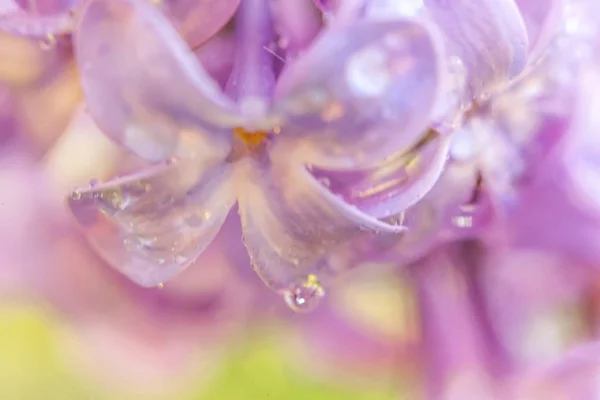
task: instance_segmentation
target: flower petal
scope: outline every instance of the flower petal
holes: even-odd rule
[[[176,153],[182,130],[196,132],[202,141],[209,142],[224,150],[229,149],[231,136],[218,131],[231,126],[240,125],[233,104],[224,95],[219,87],[199,64],[175,30],[161,14],[157,8],[145,0],[90,0],[83,8],[75,38],[76,54],[82,75],[82,82],[90,112],[102,130],[109,136],[144,158],[153,161],[162,160]]]
[[[196,47],[203,43],[219,31],[231,18],[240,4],[240,0],[165,0],[160,3],[166,9],[167,13],[172,19],[175,25],[191,47]]]
[[[219,230],[235,200],[229,177],[230,169],[226,164],[220,164],[207,169],[201,180],[197,174],[200,169],[198,163],[182,162],[158,165],[144,172],[74,192],[69,202],[69,207],[77,220],[85,230],[92,245],[106,261],[142,286],[154,286],[172,277],[187,267],[211,242]]]
[[[321,177],[321,181],[326,180],[333,192],[341,195],[346,201],[372,216],[379,218],[388,218],[399,214],[415,204],[425,196],[437,181],[444,169],[448,153],[450,138],[446,136],[441,137],[435,133],[431,133],[414,148],[407,152],[398,154],[371,168],[354,171],[344,171],[320,170],[321,174],[314,174]]]
[[[530,55],[529,59],[537,59],[550,44],[560,28],[563,5],[563,0],[515,0],[522,14],[529,37]]]
[[[339,243],[362,232],[391,234],[401,232],[401,226],[387,224],[365,214],[358,209],[349,205],[318,182],[305,167],[282,159],[286,156],[276,151],[270,165],[262,165],[253,160],[245,169],[249,173],[239,185],[244,194],[238,197],[239,211],[242,221],[244,240],[255,269],[267,285],[277,290],[284,290],[313,273],[324,255]]]
[[[194,53],[212,78],[218,82],[222,88],[224,88],[232,72],[236,47],[235,38],[233,34],[227,33],[215,35],[205,43],[194,50]]]
[[[593,399],[599,396],[598,379],[600,372],[600,347],[597,341],[590,341],[576,346],[552,364],[525,374],[517,383],[516,392],[519,396],[510,396],[518,400],[537,399]]]
[[[294,141],[293,146],[302,150],[304,161],[331,168],[371,164],[389,155],[406,150],[415,143],[428,124],[430,115],[438,96],[439,75],[439,49],[435,35],[425,26],[409,19],[399,19],[394,21],[358,22],[344,28],[332,27],[320,36],[308,52],[296,60],[281,76],[277,86],[278,108],[287,118],[281,135]]]
[[[82,0],[15,0],[19,7],[34,15],[54,15],[68,12],[71,9],[82,2]]]
[[[34,37],[43,37],[71,33],[73,26],[73,18],[69,13],[71,2],[40,2],[38,7],[27,7],[21,3],[23,9],[19,9],[16,4],[9,2],[7,7],[0,6],[0,30],[17,36]],[[54,40],[53,37],[48,40]]]
[[[279,47],[285,50],[287,58],[294,57],[300,52],[305,50],[312,42],[317,35],[321,28],[322,22],[322,18],[316,7],[308,1],[302,0],[278,0],[273,3],[273,13],[277,31],[279,35]]]
[[[490,89],[496,84],[503,84],[506,80],[516,77],[524,68],[527,62],[528,52],[528,37],[524,22],[516,5],[513,0],[455,0],[451,1],[443,0],[423,0],[433,18],[440,27],[450,42],[452,48],[464,62],[469,74],[469,84],[475,97]]]

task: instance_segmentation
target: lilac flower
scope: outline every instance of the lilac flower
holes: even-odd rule
[[[106,266],[74,231],[62,204],[62,197],[49,176],[50,168],[20,151],[5,152],[0,163],[0,181],[4,190],[0,195],[0,219],[4,222],[0,234],[0,296],[4,307],[24,306],[40,308],[59,323],[60,346],[68,366],[104,385],[119,398],[126,392],[144,395],[169,394],[198,381],[199,376],[210,375],[221,360],[221,352],[248,324],[249,318],[258,316],[256,310],[250,313],[256,303],[254,287],[237,272],[239,257],[244,251],[239,235],[239,223],[232,219],[227,222],[218,236],[198,260],[198,264],[208,264],[211,268],[194,268],[162,288],[142,288]]]
[[[428,141],[434,143],[433,159],[438,161],[418,166],[416,177],[428,176],[426,185],[414,183],[414,179],[397,179],[391,187],[379,188],[376,174],[385,178],[405,165],[397,157],[379,166],[366,168],[375,161],[408,150],[422,136],[438,98],[440,50],[434,32],[409,18],[383,22],[364,21],[349,26],[335,25],[322,32],[313,45],[287,66],[279,77],[275,76],[272,57],[264,48],[272,39],[268,4],[262,1],[243,1],[236,19],[238,42],[237,59],[226,89],[236,102],[225,96],[191,56],[183,40],[152,4],[137,0],[90,1],[83,7],[75,33],[75,44],[87,105],[101,129],[114,140],[156,165],[137,174],[74,192],[69,207],[88,233],[92,244],[111,264],[142,285],[153,286],[171,277],[189,265],[213,239],[236,200],[242,221],[245,243],[257,272],[269,286],[281,292],[295,309],[311,308],[323,292],[318,277],[319,259],[335,244],[363,231],[387,234],[401,232],[403,228],[384,220],[400,213],[427,191],[443,168],[447,139],[434,134]],[[312,176],[310,169],[353,171],[368,177],[360,199],[364,203],[353,206],[331,192]]]
[[[569,355],[550,369],[537,370],[550,354],[560,359],[564,350],[575,342],[590,339],[589,308],[584,298],[598,289],[589,283],[596,280],[598,220],[594,181],[597,175],[596,154],[597,109],[598,63],[597,12],[591,2],[569,1],[563,15],[561,3],[518,2],[530,38],[529,54],[520,73],[507,75],[500,79],[486,77],[484,87],[479,87],[471,72],[467,74],[466,107],[459,111],[448,164],[441,178],[424,198],[406,211],[403,222],[409,230],[400,238],[352,245],[362,250],[344,249],[340,259],[348,265],[362,256],[365,262],[392,262],[408,271],[419,300],[419,324],[425,384],[429,399],[478,398],[590,398],[597,394],[597,363],[581,354],[594,346],[583,346],[578,356]],[[514,244],[545,251],[541,253],[525,253]],[[359,343],[352,343],[352,350],[332,349],[358,355]],[[423,18],[428,18],[428,9],[417,8]],[[338,330],[336,336],[356,337]],[[344,329],[344,323],[336,323],[338,329]]]

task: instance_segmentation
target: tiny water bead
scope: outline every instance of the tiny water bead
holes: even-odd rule
[[[309,274],[305,281],[298,284],[294,284],[288,289],[283,292],[283,296],[286,303],[294,312],[309,312],[314,310],[319,304],[325,295],[325,291],[319,280],[314,274]]]
[[[56,44],[56,38],[54,34],[49,34],[42,38],[39,42],[40,48],[43,50],[50,50],[54,48]]]

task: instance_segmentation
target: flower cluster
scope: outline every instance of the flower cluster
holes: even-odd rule
[[[450,376],[459,373],[476,380],[482,395],[500,398],[531,396],[550,375],[563,373],[560,366],[497,386],[487,380],[505,378],[535,357],[522,350],[523,342],[536,328],[531,317],[565,302],[588,302],[598,277],[593,266],[600,264],[600,205],[595,187],[600,169],[597,164],[600,94],[600,14],[593,0],[73,0],[22,1],[0,0],[0,149],[18,147],[34,157],[44,155],[47,165],[63,165],[62,152],[52,153],[64,139],[93,168],[72,171],[59,188],[93,178],[67,195],[67,208],[95,252],[107,263],[144,288],[160,287],[190,267],[204,269],[206,250],[225,240],[213,243],[232,212],[240,215],[242,240],[256,274],[295,311],[312,311],[325,295],[325,289],[356,267],[375,263],[392,267],[394,277],[410,284],[419,312],[420,342],[402,339],[423,361],[431,399],[469,398],[467,389]],[[99,131],[94,145],[77,147],[77,131]],[[541,293],[537,285],[548,285],[550,294]],[[580,363],[577,351],[567,362]]]

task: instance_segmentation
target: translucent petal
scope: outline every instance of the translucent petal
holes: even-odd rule
[[[74,24],[73,18],[71,12],[83,0],[18,0],[14,1],[10,0],[3,0],[0,6],[0,30],[16,35],[31,37],[44,37],[50,35],[59,35],[71,32]]]
[[[220,164],[206,170],[205,174],[199,178],[200,165],[190,162],[178,162],[155,166],[144,172],[75,191],[69,201],[69,206],[74,216],[84,229],[91,244],[106,261],[136,282],[144,286],[153,286],[171,278],[191,264],[215,237],[235,200],[229,176],[230,170],[228,165]]]
[[[76,54],[81,73],[84,91],[90,112],[102,130],[109,136],[144,158],[154,161],[162,160],[176,153],[182,132],[193,132],[198,134],[199,140],[225,151],[229,148],[231,139],[228,127],[241,125],[233,105],[224,95],[219,87],[199,64],[175,30],[155,6],[144,0],[90,0],[83,9],[75,38]]]
[[[273,3],[273,12],[277,31],[279,35],[278,46],[285,51],[288,58],[296,56],[300,52],[306,49],[312,42],[319,32],[322,26],[322,17],[315,6],[309,2],[304,0],[278,0]]]
[[[391,234],[401,232],[402,227],[385,223],[367,215],[334,194],[321,184],[302,166],[288,162],[284,154],[278,154],[275,150],[274,155],[281,157],[270,160],[270,165],[261,164],[257,161],[250,161],[246,169],[248,175],[240,182],[239,211],[242,221],[244,240],[255,269],[267,285],[277,290],[286,290],[292,285],[305,281],[312,273],[317,274],[322,257],[336,245],[362,232]]]
[[[232,72],[236,46],[235,39],[233,34],[218,34],[196,49],[194,53],[212,78],[218,82],[223,89]]]
[[[181,34],[186,40],[190,46],[195,47],[199,46],[219,31],[231,18],[240,4],[240,0],[163,0],[160,4],[171,18]]]
[[[352,171],[345,171],[325,170],[313,168],[313,174],[318,177],[321,182],[326,182],[333,192],[341,195],[349,203],[370,215],[380,218],[387,218],[400,214],[423,198],[435,184],[444,169],[447,159],[450,139],[446,136],[440,136],[432,131],[410,151],[397,154],[370,168]]]
[[[276,107],[287,117],[281,136],[291,140],[294,148],[301,149],[304,161],[327,167],[352,167],[368,165],[385,157],[407,149],[417,141],[429,122],[429,118],[438,96],[439,74],[439,49],[435,37],[426,27],[411,20],[398,19],[393,21],[359,22],[343,28],[330,28],[319,37],[307,53],[301,56],[284,71],[278,83]]]
[[[547,48],[558,32],[560,27],[563,5],[563,0],[515,0],[522,14],[529,37],[530,53],[530,59],[537,59]]]
[[[506,80],[517,76],[524,68],[527,62],[529,48],[527,31],[522,18],[514,0],[455,0],[451,1],[443,0],[424,0],[425,5],[433,18],[447,37],[451,46],[451,50],[461,57],[468,70],[470,87],[476,97],[488,91],[496,84],[503,84]]]
[[[600,394],[600,388],[598,384],[598,377],[600,373],[600,365],[598,361],[600,353],[600,347],[597,341],[589,341],[574,347],[557,360],[548,366],[531,371],[521,377],[515,390],[517,395],[510,396],[518,400],[539,399],[596,399]]]
[[[16,3],[24,10],[33,15],[53,15],[67,13],[72,9],[83,2],[83,0],[16,0]]]

